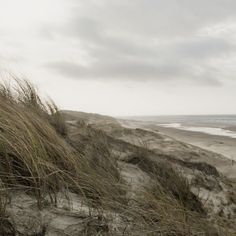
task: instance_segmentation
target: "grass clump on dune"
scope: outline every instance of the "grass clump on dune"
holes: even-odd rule
[[[39,204],[45,194],[55,194],[66,182],[66,178],[69,177],[68,173],[76,174],[75,166],[77,161],[73,155],[72,150],[60,136],[51,124],[52,120],[49,106],[44,105],[34,89],[30,83],[26,81],[21,82],[17,81],[17,87],[13,90],[2,85],[0,91],[0,154],[1,160],[0,173],[0,177],[3,183],[10,188],[23,188],[34,192],[39,200]]]
[[[59,111],[55,103],[50,99],[47,101],[43,101],[39,95],[36,89],[30,82],[26,80],[22,80],[15,78],[13,78],[14,85],[5,82],[0,84],[0,92],[1,98],[8,102],[17,104],[21,107],[27,108],[27,109],[41,117],[47,119],[50,124],[54,127],[59,134],[66,136],[67,130],[65,122],[63,117]]]
[[[103,200],[103,204],[107,204],[113,208],[119,208],[121,204],[127,204],[126,191],[126,187],[124,182],[121,177],[116,160],[112,153],[110,152],[107,138],[105,134],[101,131],[93,128],[83,122],[78,122],[72,126],[74,130],[69,132],[68,140],[72,146],[80,156],[84,156],[86,158],[81,162],[81,166],[79,168],[83,169],[81,172],[85,179],[89,177],[89,183],[87,184],[93,185],[86,189],[86,193],[90,198],[90,200],[96,204],[99,203],[97,199]],[[103,198],[99,199],[101,195]],[[108,188],[111,191],[107,191]],[[83,165],[86,167],[84,169]]]
[[[137,221],[133,223],[139,222],[137,226],[142,233],[143,231],[143,235],[148,235],[183,236],[201,235],[204,236],[216,236],[220,235],[214,227],[210,225],[205,216],[200,213],[191,211],[185,207],[176,199],[172,197],[164,190],[162,186],[156,182],[154,182],[141,191],[138,198],[136,202],[137,206],[137,212],[133,212],[134,216],[133,217]]]
[[[5,187],[13,189],[24,189],[34,193],[38,200],[39,207],[43,199],[46,195],[50,195],[52,201],[56,201],[56,196],[59,191],[63,189],[68,189],[81,194],[86,197],[88,192],[94,193],[98,192],[101,200],[106,192],[110,192],[109,187],[113,186],[101,183],[99,186],[94,184],[94,179],[99,179],[100,173],[90,166],[86,156],[78,153],[67,143],[63,137],[66,133],[65,125],[56,106],[53,103],[43,102],[32,85],[27,81],[21,81],[17,80],[13,88],[2,84],[0,88],[0,156],[1,160],[0,173],[0,178]],[[120,187],[117,185],[113,189]]]
[[[190,190],[190,186],[188,182],[185,178],[172,168],[170,163],[162,161],[158,161],[143,151],[143,152],[139,153],[135,153],[129,157],[128,162],[138,165],[140,169],[149,174],[152,179],[159,184],[163,191],[164,191],[169,195],[180,202],[182,205],[191,211],[195,211],[200,213],[205,214],[204,209],[200,201]]]

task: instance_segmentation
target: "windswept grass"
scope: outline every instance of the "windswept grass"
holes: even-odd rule
[[[172,168],[170,163],[162,161],[155,160],[151,157],[145,151],[140,153],[135,153],[131,155],[128,161],[130,163],[137,164],[140,168],[140,169],[149,174],[152,179],[159,184],[159,185],[164,192],[173,198],[179,201],[180,204],[185,207],[189,210],[198,212],[204,214],[205,212],[201,203],[199,199],[190,191],[190,187],[188,181],[183,177],[175,170]]]
[[[56,196],[59,191],[66,189],[79,193],[89,199],[92,196],[100,199],[109,198],[112,186],[112,191],[120,188],[118,179],[116,185],[111,180],[112,173],[107,182],[98,182],[102,175],[90,162],[85,154],[76,152],[62,137],[65,124],[62,124],[63,120],[60,116],[57,108],[53,103],[43,102],[32,85],[27,81],[21,81],[17,80],[15,87],[11,88],[3,85],[0,86],[0,149],[1,164],[0,169],[0,179],[7,188],[16,189],[24,189],[34,193],[37,197],[39,206],[41,206],[41,201],[45,196],[50,195],[51,199],[56,202]],[[89,154],[92,155],[92,149]]]
[[[206,236],[215,236],[219,235],[215,228],[208,223],[205,216],[200,213],[191,211],[186,208],[176,199],[167,194],[163,188],[156,181],[148,186],[142,191],[140,192],[139,197],[136,202],[137,206],[137,212],[134,212],[134,216],[135,222],[139,222],[137,226],[142,234],[143,235],[150,235],[181,236],[199,235]]]
[[[88,185],[85,189],[85,192],[91,201],[97,204],[99,199],[103,201],[103,207],[107,204],[113,208],[119,208],[121,204],[127,204],[126,193],[126,187],[121,177],[117,164],[116,160],[113,155],[110,151],[108,145],[108,141],[106,135],[101,131],[93,128],[83,122],[78,122],[75,127],[77,128],[69,135],[69,141],[79,155],[85,157],[81,163],[80,161],[80,166],[82,175],[84,175],[84,179],[88,180]],[[100,192],[97,192],[98,188]]]
[[[54,102],[50,99],[43,101],[39,95],[35,87],[27,80],[21,80],[17,78],[13,78],[13,84],[5,82],[0,84],[0,93],[1,99],[8,102],[12,104],[18,104],[18,106],[31,111],[43,118],[48,120],[48,121],[55,129],[60,135],[66,136],[67,130],[63,115],[60,113],[58,108]]]

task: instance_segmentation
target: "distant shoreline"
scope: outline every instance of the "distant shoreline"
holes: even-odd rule
[[[130,125],[155,131],[159,131],[177,140],[200,147],[201,148],[215,152],[220,154],[228,158],[236,161],[236,115],[186,115],[180,116],[175,115],[171,116],[158,116],[136,117],[132,117],[132,120],[126,120],[128,125]]]
[[[159,126],[153,122],[124,120],[119,120],[122,126],[133,129],[138,128],[151,131],[156,132],[169,137],[177,141],[184,143],[189,144],[194,146],[220,155],[219,158],[213,158],[209,156],[210,159],[202,159],[198,161],[204,161],[214,166],[226,176],[232,179],[236,179],[235,171],[236,169],[236,139],[228,137],[216,135],[212,135],[200,132],[195,132],[187,130],[182,130],[178,129]]]
[[[157,124],[158,127],[173,128],[180,130],[184,130],[186,131],[202,133],[210,135],[217,136],[228,137],[236,139],[236,134],[235,129],[236,127],[213,127],[205,125],[206,126],[200,125],[190,126],[186,126],[179,123],[170,123],[166,124]]]
[[[216,135],[208,134],[206,133],[187,130],[180,130],[180,129],[164,127],[156,125],[156,127],[152,127],[153,130],[157,130],[162,133],[172,137],[180,141],[194,145],[223,155],[228,158],[236,161],[236,139],[231,137]]]

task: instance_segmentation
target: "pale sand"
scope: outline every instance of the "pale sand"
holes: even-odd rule
[[[200,157],[198,161],[207,163],[216,167],[218,171],[219,171],[232,180],[236,180],[236,139],[228,137],[222,136],[210,135],[205,133],[197,132],[182,130],[174,128],[169,128],[157,125],[152,122],[133,121],[127,120],[120,120],[120,122],[124,127],[131,128],[139,128],[156,132],[160,133],[180,142],[192,145],[206,150],[217,154],[219,155],[204,155]],[[176,145],[170,143],[170,149],[178,148],[179,151],[178,143],[176,141]]]
[[[224,136],[210,135],[205,133],[189,131],[181,130],[174,128],[169,128],[158,126],[152,128],[158,130],[163,133],[174,138],[183,142],[191,144],[214,152],[219,153],[230,159],[234,160],[236,166],[236,139]]]
[[[222,155],[228,159],[223,160],[208,158],[208,160],[203,160],[214,166],[225,175],[230,178],[236,180],[236,139],[228,137],[223,136],[209,135],[205,133],[188,131],[172,128],[168,128],[154,125],[156,126],[149,127],[153,130],[158,131],[173,138],[182,142],[190,144]]]

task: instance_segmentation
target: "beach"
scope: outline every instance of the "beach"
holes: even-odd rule
[[[228,158],[234,160],[236,163],[236,139],[234,138],[224,136],[216,135],[212,135],[201,132],[196,132],[184,130],[182,130],[174,128],[169,128],[161,126],[157,126],[152,128],[154,129],[152,130],[157,130],[162,133],[172,137],[180,141],[187,143],[206,149],[223,155]]]
[[[198,161],[207,163],[216,167],[218,171],[219,171],[229,178],[232,179],[236,179],[236,138],[218,135],[213,135],[202,132],[198,132],[176,128],[180,126],[170,124],[171,127],[166,127],[161,124],[157,122],[150,121],[130,120],[120,120],[123,126],[130,128],[139,128],[157,133],[165,136],[174,141],[172,142],[166,143],[166,147],[161,146],[156,142],[154,141],[153,149],[171,149],[174,153],[177,149],[181,151],[185,144],[192,146],[187,147],[194,150],[194,147],[209,151],[207,155],[199,157]],[[184,144],[179,146],[178,142]],[[230,130],[234,130],[233,126]],[[212,153],[212,155],[209,154]]]

